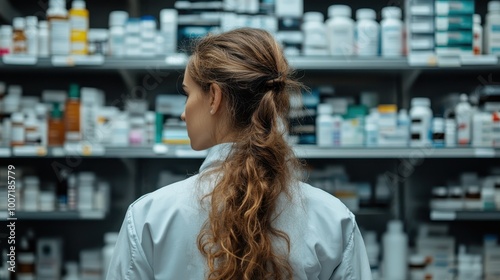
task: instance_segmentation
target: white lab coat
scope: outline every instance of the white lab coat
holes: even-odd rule
[[[207,213],[200,203],[201,196],[213,188],[213,180],[200,180],[199,174],[184,180],[161,188],[154,192],[144,195],[130,205],[122,225],[106,279],[111,280],[145,280],[149,279],[166,280],[206,280],[206,261],[197,248],[197,237],[203,224],[207,218]],[[274,225],[287,233],[290,239],[291,247],[289,260],[294,270],[294,279],[343,280],[371,280],[371,272],[363,240],[353,214],[335,197],[319,189],[301,182],[293,187],[293,197],[291,202],[284,196],[280,198],[279,209],[284,210]],[[231,144],[225,143],[211,148],[200,170],[200,174],[225,158],[231,150]],[[275,248],[285,248],[282,241],[277,240]]]

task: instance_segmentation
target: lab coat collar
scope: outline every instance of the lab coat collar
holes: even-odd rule
[[[234,144],[235,143],[223,143],[216,145],[209,149],[208,153],[203,163],[200,167],[199,170],[199,174],[215,164],[219,163],[225,160],[231,151]]]

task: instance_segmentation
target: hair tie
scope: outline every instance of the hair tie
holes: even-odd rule
[[[278,75],[274,78],[271,79],[266,82],[266,85],[276,93],[278,93],[282,92],[285,86],[285,83],[282,77],[283,77],[283,73],[282,72],[278,72]]]

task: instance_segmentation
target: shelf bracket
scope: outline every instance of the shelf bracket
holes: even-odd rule
[[[132,17],[140,17],[140,1],[138,0],[128,0],[128,10],[131,18]]]
[[[18,10],[13,7],[9,1],[0,1],[0,18],[2,18],[6,20],[4,21],[11,23],[15,17],[17,17],[21,16],[21,14]]]
[[[402,104],[403,108],[409,108],[410,104],[410,90],[413,86],[413,85],[422,72],[422,70],[420,69],[413,69],[408,71],[404,71],[402,74],[402,82],[401,87]]]
[[[122,79],[127,89],[127,92],[131,92],[134,87],[136,83],[136,77],[135,73],[131,73],[133,72],[128,70],[123,69],[119,69],[118,72]]]

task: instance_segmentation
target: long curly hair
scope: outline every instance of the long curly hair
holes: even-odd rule
[[[247,28],[243,28],[220,34],[206,36],[195,43],[186,73],[201,87],[204,92],[208,92],[213,82],[220,87],[229,112],[229,124],[238,136],[227,159],[211,172],[220,175],[213,190],[201,200],[209,199],[208,218],[198,236],[198,248],[207,261],[208,269],[207,280],[236,279],[240,280],[268,279],[293,279],[293,269],[289,262],[290,244],[289,236],[283,231],[276,228],[273,223],[279,215],[278,202],[283,195],[290,200],[292,196],[291,187],[298,176],[301,165],[284,137],[287,130],[286,120],[290,105],[290,94],[299,93],[304,86],[293,78],[294,74],[283,54],[281,47],[269,33],[263,30]],[[277,245],[280,238],[285,243],[284,250]]]

